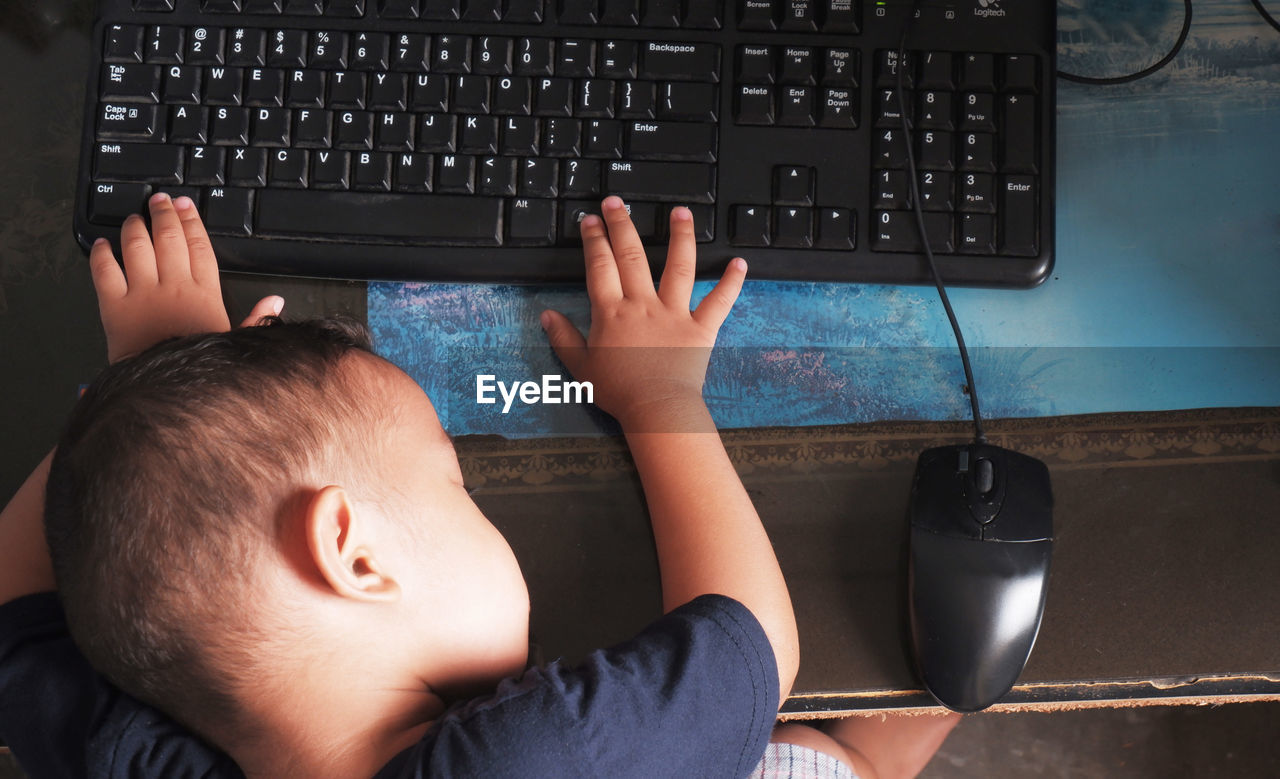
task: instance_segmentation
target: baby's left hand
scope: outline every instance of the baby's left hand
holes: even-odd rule
[[[194,203],[187,196],[171,200],[167,194],[157,194],[149,200],[153,235],[149,235],[141,215],[130,216],[122,225],[121,238],[124,268],[117,263],[108,241],[99,238],[90,252],[90,266],[108,346],[109,363],[140,352],[169,337],[230,330],[230,322],[222,301],[216,258]],[[284,300],[275,295],[260,300],[242,326],[254,325],[261,317],[280,313]]]

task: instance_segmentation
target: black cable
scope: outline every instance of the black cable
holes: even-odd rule
[[[1280,31],[1280,24],[1265,8],[1262,4],[1261,0],[1250,0],[1258,12],[1269,25],[1278,31]]]
[[[1160,60],[1151,66],[1140,71],[1133,73],[1115,77],[1090,77],[1077,75],[1060,70],[1056,71],[1058,77],[1072,82],[1093,85],[1114,85],[1132,82],[1148,76],[1158,71],[1167,65],[1180,51],[1189,33],[1192,20],[1192,0],[1184,0],[1185,12],[1183,24],[1177,40],[1169,52]],[[1254,4],[1260,8],[1259,0],[1253,0]]]
[[[915,0],[911,13],[903,28],[899,43],[897,57],[896,89],[907,156],[911,196],[918,232],[931,273],[957,342],[968,387],[968,393],[972,412],[976,443],[987,443],[982,427],[978,395],[964,339],[936,265],[925,228],[922,206],[918,191],[917,172],[912,141],[912,132],[908,116],[908,108],[904,96],[903,75],[906,65],[906,40],[920,6],[920,0]]]

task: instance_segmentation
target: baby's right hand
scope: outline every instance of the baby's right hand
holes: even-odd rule
[[[746,274],[746,262],[740,258],[732,260],[720,281],[692,313],[689,308],[695,272],[696,244],[691,212],[682,206],[671,211],[670,245],[659,288],[655,289],[644,248],[621,199],[613,195],[602,202],[603,221],[592,214],[580,222],[586,265],[586,283],[591,302],[591,325],[586,340],[564,315],[547,309],[541,319],[553,349],[577,380],[592,382],[596,404],[619,420],[625,429],[662,427],[655,418],[679,413],[680,404],[702,404],[702,389],[710,353],[719,329],[736,300]]]

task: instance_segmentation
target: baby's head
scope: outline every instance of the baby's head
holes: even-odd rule
[[[46,529],[60,594],[73,637],[90,662],[116,685],[219,743],[250,727],[261,696],[289,696],[296,685],[347,687],[361,682],[339,672],[356,662],[375,685],[396,676],[416,679],[442,697],[466,693],[521,670],[527,657],[528,595],[511,549],[467,495],[455,453],[426,396],[409,376],[371,353],[364,328],[332,320],[287,324],[273,319],[263,326],[171,340],[108,368],[90,387],[73,412],[47,481]]]

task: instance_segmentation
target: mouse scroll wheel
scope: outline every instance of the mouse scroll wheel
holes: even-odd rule
[[[990,493],[994,485],[994,470],[991,460],[983,458],[976,461],[975,484],[978,492],[984,495]]]

